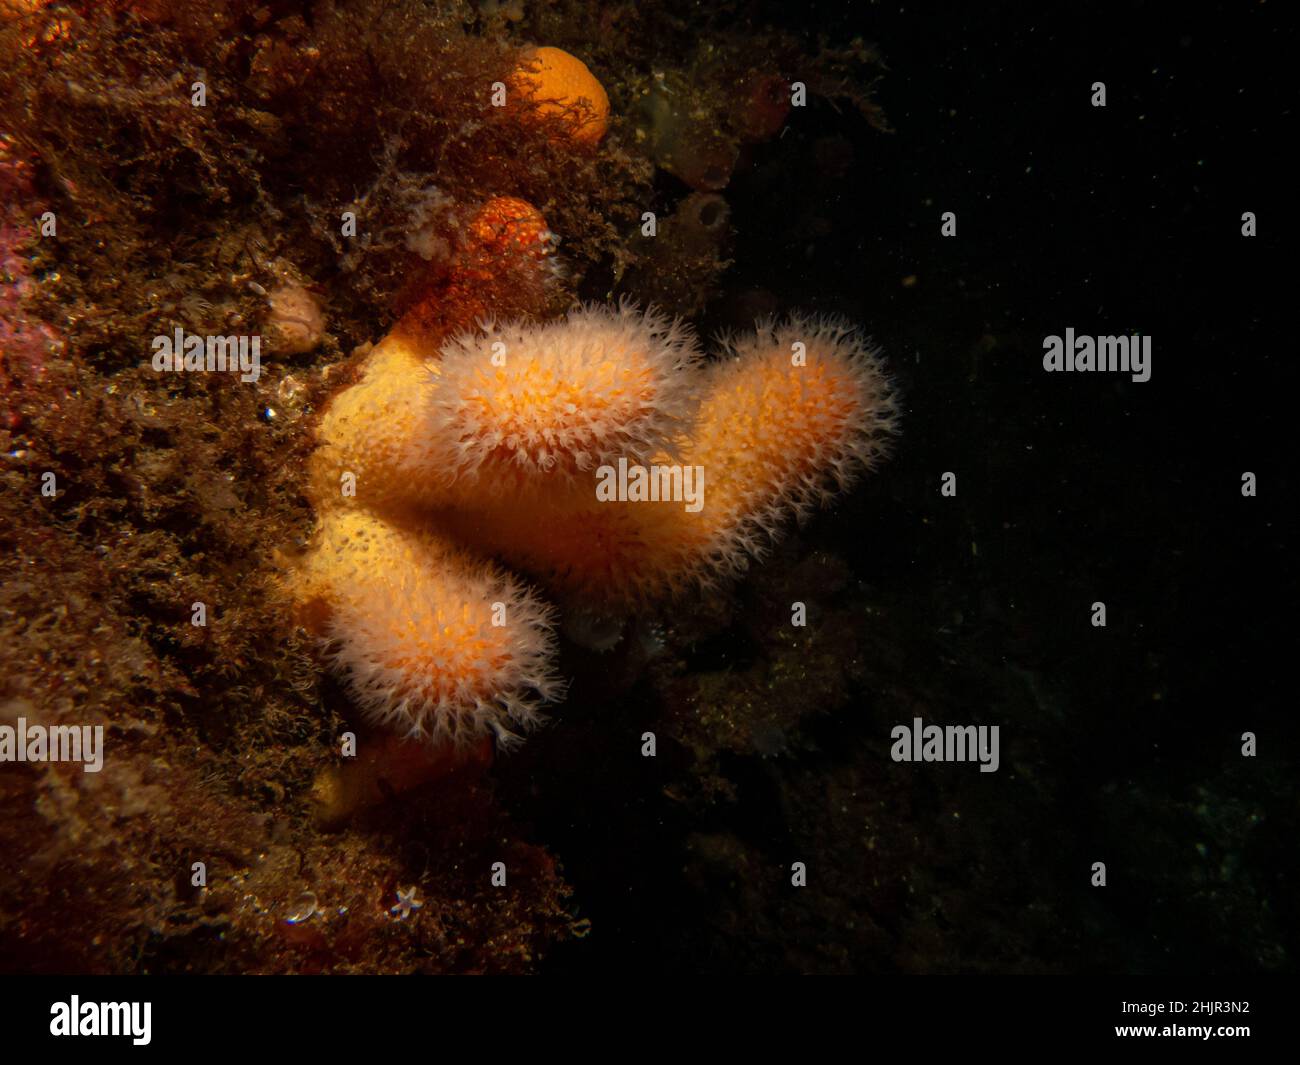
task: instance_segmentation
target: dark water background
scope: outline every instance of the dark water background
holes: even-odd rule
[[[1120,15],[1085,5],[760,4],[761,17],[792,28],[877,42],[890,68],[879,96],[895,132],[882,136],[856,115],[814,101],[726,190],[737,232],[736,263],[709,327],[736,323],[755,289],[776,293],[783,307],[840,313],[866,324],[890,357],[905,397],[904,431],[893,461],[803,534],[803,546],[834,552],[882,601],[914,600],[913,630],[888,634],[923,671],[937,638],[987,685],[943,708],[949,721],[998,720],[999,690],[1028,675],[1041,691],[1050,752],[1034,771],[1052,781],[1052,806],[995,827],[1008,849],[1028,848],[1054,867],[1041,883],[970,888],[968,914],[999,910],[999,892],[1022,890],[1025,907],[1047,902],[1065,925],[1059,947],[1036,942],[1001,968],[1224,971],[1294,968],[1296,903],[1297,733],[1289,681],[1295,656],[1292,519],[1295,338],[1288,319],[1295,277],[1282,253],[1293,235],[1281,188],[1294,183],[1283,119],[1294,109],[1280,4],[1130,5]],[[715,934],[713,923],[732,903],[681,886],[682,840],[705,825],[676,823],[671,807],[632,789],[573,806],[564,795],[535,811],[599,934],[550,960],[551,970],[793,968],[779,920],[745,933]],[[1153,339],[1152,379],[1042,372],[1042,338],[1072,327],[1080,334],[1148,333]],[[776,758],[714,828],[762,842],[800,833],[773,780],[817,772],[817,759]],[[842,729],[869,743],[842,758],[878,758],[890,718],[863,702],[819,729],[826,744]],[[1086,882],[1092,861],[1108,860],[1112,881],[1100,898]],[[848,958],[857,970],[912,969],[880,955]],[[1241,733],[1259,734],[1259,758],[1240,758]],[[958,238],[940,237],[940,212],[957,212]],[[960,860],[997,866],[1006,856],[993,847]],[[958,473],[957,499],[939,497],[940,474]],[[1088,625],[1093,600],[1107,602],[1107,628]],[[1259,237],[1239,235],[1244,210],[1257,212]],[[924,769],[885,766],[899,788]],[[1242,472],[1258,475],[1258,498],[1241,497]],[[1092,82],[1106,82],[1107,107],[1090,106]]]

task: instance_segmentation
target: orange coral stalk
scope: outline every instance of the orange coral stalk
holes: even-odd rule
[[[367,356],[358,383],[336,395],[323,414],[317,432],[320,443],[309,466],[309,495],[318,510],[355,503],[390,512],[436,500],[436,482],[423,474],[427,458],[419,447],[431,395],[428,359],[450,333],[466,329],[487,316],[489,306],[519,315],[540,314],[552,298],[551,238],[542,215],[524,201],[501,196],[485,203],[471,220],[464,243],[447,276],[438,279],[407,311],[397,325]]]
[[[428,475],[443,484],[439,504],[476,506],[492,499],[517,499],[520,494],[560,492],[566,483],[589,479],[589,472],[624,455],[636,462],[672,445],[681,436],[693,407],[691,373],[700,356],[693,334],[680,323],[653,311],[642,313],[627,303],[610,308],[593,305],[576,309],[561,321],[535,326],[522,323],[490,324],[477,332],[461,334],[444,344],[432,371],[436,379],[422,438]]]
[[[571,601],[598,608],[623,609],[741,572],[779,533],[783,522],[825,502],[880,459],[895,425],[896,409],[891,388],[877,355],[846,325],[828,320],[793,319],[780,325],[766,325],[753,337],[731,345],[727,357],[704,372],[701,405],[690,440],[677,459],[657,453],[650,465],[696,466],[703,471],[703,506],[693,512],[684,501],[598,501],[593,480],[586,487],[441,515],[443,526],[531,573]]]
[[[406,530],[361,511],[335,511],[327,516],[295,582],[298,599],[328,642],[330,658],[363,711],[378,723],[402,735],[428,740],[436,746],[471,747],[489,735],[505,746],[538,722],[537,704],[557,697],[562,689],[549,664],[554,652],[553,611],[520,583],[491,564],[470,557],[433,532]]]

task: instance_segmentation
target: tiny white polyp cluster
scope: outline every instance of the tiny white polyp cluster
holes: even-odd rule
[[[489,735],[506,747],[540,720],[536,706],[559,697],[563,687],[550,666],[555,652],[554,613],[537,595],[493,564],[472,558],[435,536],[401,531],[356,511],[329,518],[312,567],[327,577],[331,611],[326,633],[331,661],[360,707],[372,720],[390,730],[440,746],[449,743],[464,748]]]
[[[701,358],[695,335],[679,321],[624,301],[616,306],[589,305],[575,309],[563,320],[540,324],[520,322],[488,323],[480,330],[458,334],[443,345],[440,358],[429,365],[436,381],[422,437],[430,452],[428,469],[438,469],[451,479],[466,479],[488,491],[505,491],[538,478],[571,478],[622,457],[637,462],[656,451],[672,448],[690,419],[693,405],[690,370]]]

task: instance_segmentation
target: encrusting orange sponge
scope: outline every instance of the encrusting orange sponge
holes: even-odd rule
[[[578,144],[594,145],[602,139],[608,128],[610,107],[607,93],[600,82],[580,59],[561,49],[547,46],[529,49],[520,56],[520,64],[512,80],[516,90],[535,106],[531,113],[543,118],[559,117],[563,120],[571,138]]]
[[[483,202],[466,222],[450,269],[440,278],[417,277],[417,294],[384,342],[401,342],[423,356],[435,350],[449,333],[470,327],[483,318],[535,316],[552,310],[558,268],[554,255],[556,239],[539,210],[517,197],[497,196]]]

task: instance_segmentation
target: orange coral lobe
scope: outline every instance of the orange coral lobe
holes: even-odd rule
[[[688,373],[700,395],[699,405],[677,457],[661,452],[646,459],[652,466],[689,465],[700,469],[703,506],[693,511],[678,501],[599,501],[593,483],[536,497],[514,492],[504,501],[490,492],[478,492],[465,511],[443,515],[444,527],[538,578],[565,601],[617,612],[737,575],[776,538],[785,522],[825,503],[880,460],[895,429],[896,407],[890,382],[876,353],[848,326],[835,320],[797,318],[760,327],[756,333],[729,345],[725,360]]]
[[[548,664],[554,652],[551,610],[522,585],[490,564],[473,559],[430,530],[402,528],[360,510],[329,512],[298,577],[298,594],[303,601],[319,600],[324,606],[325,630],[334,664],[359,705],[373,720],[399,733],[440,746],[471,747],[488,736],[505,746],[538,721],[535,705],[556,695],[559,686]]]
[[[477,332],[460,334],[445,342],[435,368],[426,431],[430,468],[444,473],[450,481],[441,502],[452,504],[554,492],[584,472],[623,456],[643,457],[665,446],[681,429],[692,400],[688,373],[699,357],[693,338],[677,321],[624,304],[614,308],[591,306],[573,309],[564,320],[541,325],[496,322]]]
[[[522,53],[520,65],[513,78],[515,89],[536,106],[531,113],[544,118],[558,117],[567,124],[571,138],[578,144],[594,145],[602,139],[609,126],[609,98],[603,86],[582,61],[569,53],[555,47],[538,47]]]

